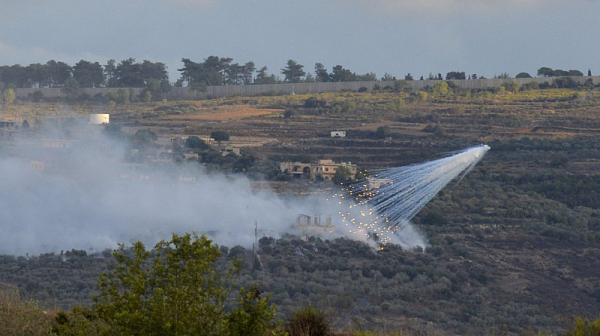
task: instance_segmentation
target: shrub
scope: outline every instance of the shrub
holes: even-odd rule
[[[304,107],[307,108],[316,108],[320,107],[322,108],[326,106],[327,105],[327,101],[323,99],[318,99],[315,97],[311,97],[307,99],[306,99],[304,103]]]
[[[198,137],[196,136],[189,136],[186,140],[185,144],[187,148],[194,149],[199,149],[204,150],[210,148],[210,146],[204,141]]]
[[[288,320],[285,326],[285,329],[290,336],[321,336],[330,335],[330,327],[323,312],[319,311],[309,306],[308,307],[302,308],[296,311],[292,317]]]
[[[230,136],[227,132],[223,131],[213,131],[212,133],[211,131],[211,136],[214,140],[219,142],[220,143],[222,141],[228,141],[230,137]]]
[[[583,319],[580,317],[576,317],[575,321],[575,325],[574,329],[565,333],[565,336],[593,336],[600,335],[600,317],[594,321],[590,321],[587,319]]]
[[[9,290],[7,291],[0,291],[0,335],[22,336],[51,335],[51,324],[50,317],[38,305],[36,301],[22,301],[17,290]]]
[[[43,94],[39,89],[32,94],[32,99],[34,102],[38,102],[42,101],[43,97]]]
[[[90,310],[78,307],[74,307],[70,312],[58,312],[55,317],[53,329],[54,334],[61,336],[77,336],[82,335],[91,336],[110,335],[111,330],[109,325]]]
[[[287,119],[291,118],[293,117],[295,113],[294,110],[288,109],[286,109],[283,114],[284,118]]]

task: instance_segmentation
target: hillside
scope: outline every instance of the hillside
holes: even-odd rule
[[[294,237],[260,239],[260,262],[251,267],[251,252],[240,247],[222,248],[229,255],[247,260],[241,283],[259,282],[261,291],[271,294],[282,317],[308,302],[328,312],[338,329],[357,328],[380,331],[403,330],[435,334],[478,334],[492,330],[500,335],[543,331],[558,333],[571,325],[574,314],[597,319],[600,309],[600,94],[595,90],[555,89],[520,91],[456,91],[443,96],[432,92],[424,100],[415,92],[374,92],[217,99],[197,101],[118,105],[110,116],[129,135],[140,129],[151,129],[164,141],[178,135],[206,136],[216,129],[231,133],[231,141],[247,145],[242,147],[244,155],[256,158],[245,173],[252,178],[275,178],[278,161],[287,159],[352,161],[362,168],[391,167],[434,159],[456,150],[484,142],[492,148],[483,160],[460,183],[449,185],[413,220],[430,240],[426,251],[405,251],[393,246],[378,252],[364,244],[346,239],[326,240],[311,238],[306,242]],[[28,258],[0,256],[0,284],[22,287],[28,294],[47,305],[65,308],[88,303],[98,274],[107,267],[109,253],[86,255],[80,250],[67,253]],[[16,105],[4,115],[33,115],[34,111],[64,111],[59,105]],[[269,182],[283,192],[299,193],[331,186],[296,181],[288,184]],[[98,110],[103,106],[75,106],[72,115],[80,115],[91,109]],[[347,130],[346,138],[330,138],[329,131]]]

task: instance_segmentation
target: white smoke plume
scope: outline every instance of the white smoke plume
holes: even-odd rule
[[[78,141],[69,149],[40,148],[41,139],[22,141],[0,147],[0,253],[23,255],[74,249],[97,250],[117,247],[117,243],[128,243],[139,240],[151,246],[160,240],[169,238],[172,233],[196,232],[205,233],[219,244],[251,246],[254,241],[254,221],[257,221],[260,234],[277,237],[286,232],[293,232],[291,226],[299,214],[328,216],[332,211],[320,196],[300,197],[284,197],[267,190],[255,191],[246,176],[204,172],[202,166],[193,164],[175,165],[169,163],[137,165],[122,163],[125,146],[100,135],[91,141]],[[36,170],[35,164],[43,166],[43,171]],[[61,134],[54,134],[50,137],[60,138]]]
[[[0,254],[34,254],[74,249],[97,250],[117,247],[118,243],[128,243],[139,240],[151,246],[162,239],[168,239],[172,233],[198,232],[205,233],[218,244],[251,246],[255,239],[254,220],[258,222],[259,236],[278,237],[287,232],[294,232],[292,226],[299,214],[327,216],[334,215],[332,224],[337,228],[324,239],[342,236],[367,241],[367,236],[355,230],[348,230],[343,219],[336,216],[341,208],[350,208],[353,204],[351,198],[328,203],[326,195],[300,196],[281,196],[269,190],[254,191],[246,176],[205,172],[201,165],[162,163],[158,162],[141,165],[122,163],[126,146],[103,135],[93,136],[92,128],[83,132],[89,140],[73,142],[70,149],[41,148],[40,144],[50,138],[62,138],[64,134],[57,132],[27,140],[0,144]],[[410,225],[404,225],[395,234],[394,242],[408,248],[425,245],[426,238]]]

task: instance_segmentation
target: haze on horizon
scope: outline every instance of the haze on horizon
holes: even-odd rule
[[[328,70],[338,64],[358,74],[375,72],[379,78],[387,72],[399,78],[409,73],[416,77],[458,70],[490,77],[506,72],[513,76],[522,71],[535,75],[537,69],[543,66],[600,74],[600,62],[596,56],[600,50],[596,34],[600,29],[600,2],[593,0],[503,0],[378,0],[366,1],[350,0],[308,1],[243,0],[132,0],[125,2],[113,0],[10,1],[0,0],[0,65],[44,63],[51,59],[73,64],[82,59],[104,63],[109,59],[121,60],[131,57],[163,62],[168,65],[171,82],[177,80],[183,57],[199,62],[211,55],[233,58],[238,64],[253,60],[257,67],[268,66],[269,72],[278,75],[288,59],[293,59],[305,66],[305,71],[312,73],[315,62],[323,63]]]

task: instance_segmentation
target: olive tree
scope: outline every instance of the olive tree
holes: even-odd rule
[[[237,331],[251,330],[253,335],[263,335],[276,326],[274,321],[275,313],[274,307],[268,304],[266,298],[261,298],[257,289],[240,291],[237,306],[227,308],[227,303],[234,286],[233,277],[239,270],[239,263],[234,261],[226,271],[220,271],[216,264],[221,254],[219,248],[203,235],[199,237],[195,234],[188,234],[181,236],[173,234],[171,241],[160,241],[153,251],[148,251],[141,242],[135,242],[130,250],[121,245],[113,254],[116,261],[115,269],[101,275],[99,285],[100,293],[95,299],[94,309],[99,318],[106,322],[117,335],[238,335]]]
[[[351,177],[351,173],[350,169],[344,166],[339,166],[336,171],[333,177],[332,178],[333,183],[336,184],[341,184],[348,181]]]
[[[220,144],[223,141],[227,141],[230,139],[230,135],[227,132],[223,131],[215,131],[211,132],[211,137]]]

